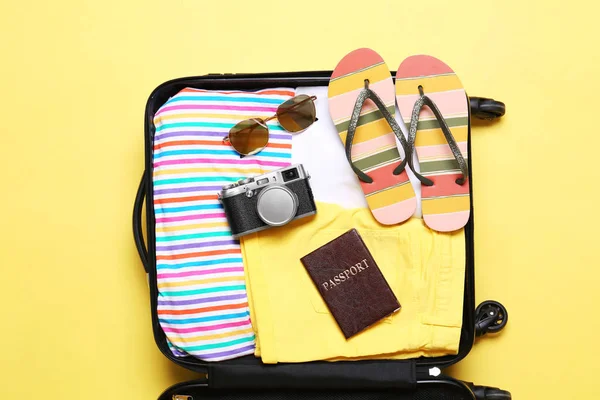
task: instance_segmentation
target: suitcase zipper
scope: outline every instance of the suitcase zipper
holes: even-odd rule
[[[183,383],[174,386],[168,389],[169,392],[180,392],[195,393],[204,389],[208,386],[208,374],[202,374],[204,375],[203,379],[196,380]],[[171,400],[194,400],[194,396],[187,394],[171,394]]]
[[[418,366],[416,370],[417,379],[426,379],[437,378],[441,376],[441,368],[436,366]]]
[[[441,374],[441,369],[438,367],[432,367],[427,369],[427,373],[428,377],[439,377]],[[194,400],[192,396],[188,395],[173,395],[171,400]]]

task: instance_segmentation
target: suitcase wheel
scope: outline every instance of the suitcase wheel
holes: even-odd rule
[[[478,97],[470,97],[469,99],[471,111],[471,115],[476,118],[484,120],[493,120],[501,117],[506,113],[506,108],[504,103],[493,99]]]
[[[488,333],[496,333],[501,331],[506,326],[508,319],[508,314],[506,309],[500,302],[488,300],[483,302],[476,308],[475,315],[475,329],[477,338]]]
[[[476,400],[511,400],[512,398],[511,393],[497,388],[482,386],[478,386],[470,384],[471,390],[472,390]]]

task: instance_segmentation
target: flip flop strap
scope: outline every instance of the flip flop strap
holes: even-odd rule
[[[345,145],[346,157],[357,177],[362,181],[368,183],[372,183],[373,179],[356,167],[351,158],[351,151],[361,111],[365,101],[371,99],[387,121],[396,137],[398,138],[405,152],[405,157],[399,165],[393,171],[394,175],[399,175],[405,168],[408,156],[407,150],[409,149],[408,143],[402,133],[401,129],[394,118],[389,112],[380,97],[373,91],[369,87],[368,80],[365,80],[365,86],[358,95],[349,123]]]
[[[410,149],[414,149],[415,142],[417,131],[420,111],[424,105],[427,105],[432,111],[438,122],[452,153],[458,164],[462,173],[462,177],[455,180],[458,185],[463,185],[468,175],[468,165],[461,152],[443,116],[434,102],[428,96],[424,95],[422,87],[419,86],[420,97],[415,103],[412,114],[408,137],[408,145]],[[433,186],[433,181],[417,172],[414,167],[412,151],[408,157],[408,165],[423,185],[429,186]]]

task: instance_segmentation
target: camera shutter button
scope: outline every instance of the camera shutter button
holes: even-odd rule
[[[250,183],[254,181],[254,178],[250,178],[252,177],[248,178],[247,178],[239,180],[238,183],[242,185]]]

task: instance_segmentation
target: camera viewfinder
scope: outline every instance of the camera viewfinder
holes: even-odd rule
[[[286,182],[299,178],[298,170],[295,168],[284,171],[282,174],[285,183]]]

